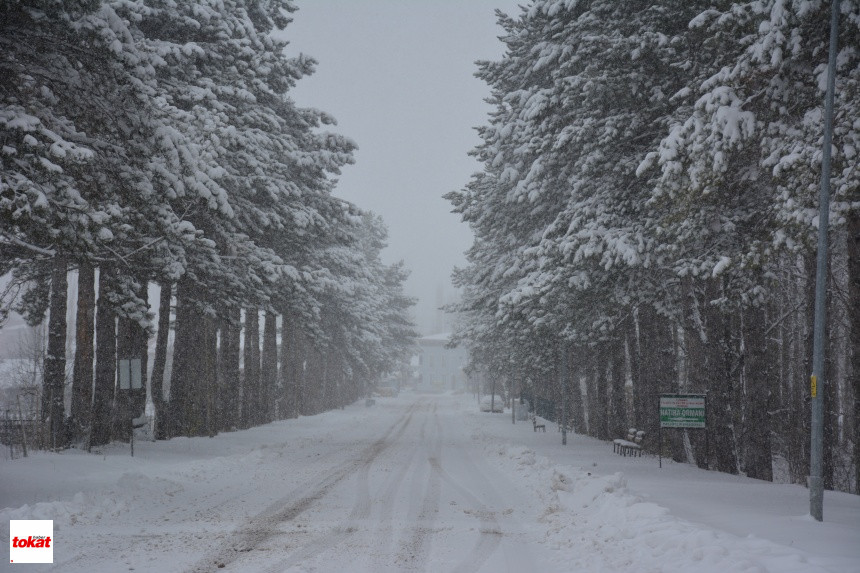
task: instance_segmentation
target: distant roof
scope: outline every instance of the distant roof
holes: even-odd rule
[[[440,333],[426,336],[419,339],[419,341],[443,341],[447,342],[451,338],[451,334],[449,331],[444,333]]]
[[[439,333],[422,337],[417,340],[418,344],[422,349],[437,348],[444,348],[453,352],[456,350],[454,349],[448,349],[447,345],[450,343],[453,333],[447,332],[445,333]],[[457,348],[461,352],[466,352],[465,347],[461,343]]]

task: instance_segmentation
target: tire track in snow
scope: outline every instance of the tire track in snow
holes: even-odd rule
[[[468,513],[479,518],[481,524],[479,528],[479,536],[474,546],[466,557],[453,571],[457,573],[466,573],[478,571],[501,543],[503,536],[502,529],[493,512],[474,494],[468,489],[459,483],[442,467],[441,456],[429,459],[432,470],[439,475],[440,480],[456,492],[473,507]],[[440,420],[434,409],[434,422],[441,437],[443,428]],[[485,479],[481,479],[480,483],[489,483]],[[467,461],[469,456],[463,456]]]
[[[429,554],[431,534],[435,533],[435,523],[439,510],[441,494],[441,478],[437,472],[432,471],[432,464],[441,457],[443,432],[437,413],[437,405],[434,401],[433,410],[435,433],[432,446],[427,447],[427,461],[430,466],[430,471],[424,491],[422,504],[414,520],[415,524],[408,539],[402,542],[394,561],[400,570],[423,571]],[[421,483],[413,478],[413,484]],[[419,465],[416,469],[416,475],[421,468]],[[417,491],[413,498],[418,499]],[[422,438],[424,433],[422,428]]]
[[[407,443],[404,443],[402,448],[408,451],[408,460],[404,463],[399,465],[396,472],[388,483],[381,497],[382,501],[380,509],[379,525],[377,529],[377,539],[383,540],[380,544],[381,548],[385,553],[389,552],[393,543],[393,516],[395,500],[397,496],[404,484],[406,475],[410,468],[414,466],[419,457],[419,450]]]
[[[223,568],[244,556],[274,536],[281,534],[278,527],[281,523],[293,520],[326,495],[338,484],[357,469],[369,466],[391,443],[388,439],[394,434],[400,432],[409,425],[417,404],[413,404],[401,418],[390,427],[382,437],[365,449],[359,457],[335,467],[320,481],[308,484],[295,490],[289,495],[275,502],[251,519],[232,536],[234,540],[214,555],[200,560],[190,571],[194,573],[201,573]],[[278,570],[283,570],[283,565],[279,564]]]
[[[218,522],[219,510],[230,504],[236,503],[249,496],[247,490],[232,494],[224,494],[234,488],[231,483],[199,494],[193,501],[182,506],[171,508],[166,515],[171,523],[178,525],[188,521],[197,522],[214,520]],[[257,457],[266,455],[272,452],[279,452],[280,448],[268,446],[263,449],[256,448],[252,451],[242,461],[241,468],[234,468],[246,472],[249,464],[253,467],[253,477],[249,480],[255,483],[260,481],[265,484],[270,474],[278,471],[273,469],[260,469],[259,462],[253,463]],[[321,454],[317,453],[309,460],[315,465],[324,465],[341,453],[338,449],[334,448]],[[218,474],[201,471],[199,476],[192,476],[201,488],[206,488],[208,483],[218,483]],[[283,456],[281,451],[278,456]]]
[[[329,550],[334,549],[355,534],[360,532],[367,533],[366,525],[374,505],[370,490],[370,473],[378,458],[362,467],[356,477],[356,500],[349,518],[341,525],[331,531],[318,536],[290,554],[287,559],[271,566],[266,573],[279,573],[310,560]],[[409,427],[408,423],[398,433],[395,447],[386,450],[386,456],[392,455],[399,457],[401,451],[408,452],[409,461],[405,464],[398,464],[398,470],[383,483],[384,490],[378,507],[380,514],[373,538],[371,544],[380,554],[385,554],[391,542],[390,536],[384,533],[391,533],[391,522],[395,497],[403,484],[405,475],[419,453],[416,448],[403,439],[403,435]],[[423,436],[426,428],[426,418],[420,429],[420,435]]]
[[[468,557],[452,571],[459,573],[465,573],[469,571],[477,571],[497,548],[493,547],[486,553],[487,545],[499,546],[504,538],[522,538],[523,533],[516,519],[511,517],[512,509],[501,510],[506,525],[504,529],[494,520],[499,511],[488,515],[494,519],[482,524],[482,533],[486,531],[495,538],[490,541],[480,539]],[[461,446],[448,450],[453,456],[454,452],[460,453],[458,465],[459,470],[473,477],[481,486],[480,495],[490,506],[498,510],[506,506],[505,498],[499,494],[494,485],[494,481],[487,476],[493,474],[492,469],[487,467],[482,458],[469,455]],[[505,561],[512,570],[532,571],[540,568],[536,563],[528,545],[524,543],[515,550],[507,543],[501,546],[505,556]],[[484,507],[479,500],[475,497],[476,507]],[[479,465],[484,467],[483,471]]]
[[[494,512],[489,509],[473,494],[454,480],[442,467],[440,462],[436,459],[431,459],[430,462],[433,469],[448,486],[456,491],[474,507],[469,513],[478,517],[481,523],[479,537],[469,554],[453,571],[457,573],[465,573],[478,571],[483,564],[487,560],[500,544],[503,536],[502,530]]]
[[[343,524],[315,538],[289,554],[286,559],[274,564],[265,571],[271,573],[278,573],[309,560],[327,551],[335,548],[361,529],[360,525],[370,517],[372,502],[369,485],[369,473],[377,456],[363,464],[356,475],[356,497],[350,514]],[[408,423],[400,429],[404,431],[408,427]]]

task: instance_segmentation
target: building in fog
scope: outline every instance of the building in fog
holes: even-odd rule
[[[416,390],[426,392],[442,392],[452,390],[466,390],[467,384],[465,369],[468,359],[468,354],[465,348],[459,347],[451,349],[446,347],[450,337],[450,332],[423,337],[418,339],[420,349],[419,360],[419,381]]]

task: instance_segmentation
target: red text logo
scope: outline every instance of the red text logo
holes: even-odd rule
[[[51,537],[33,536],[29,536],[25,539],[16,537],[13,538],[13,547],[20,548],[51,548]]]

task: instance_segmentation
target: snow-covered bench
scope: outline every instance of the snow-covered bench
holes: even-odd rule
[[[546,428],[545,423],[538,424],[537,421],[537,416],[532,416],[532,417],[534,432],[541,430],[542,432],[546,432]]]
[[[642,443],[646,432],[631,427],[628,431],[626,439],[617,439],[613,440],[613,451],[622,455],[641,456],[642,450]]]

